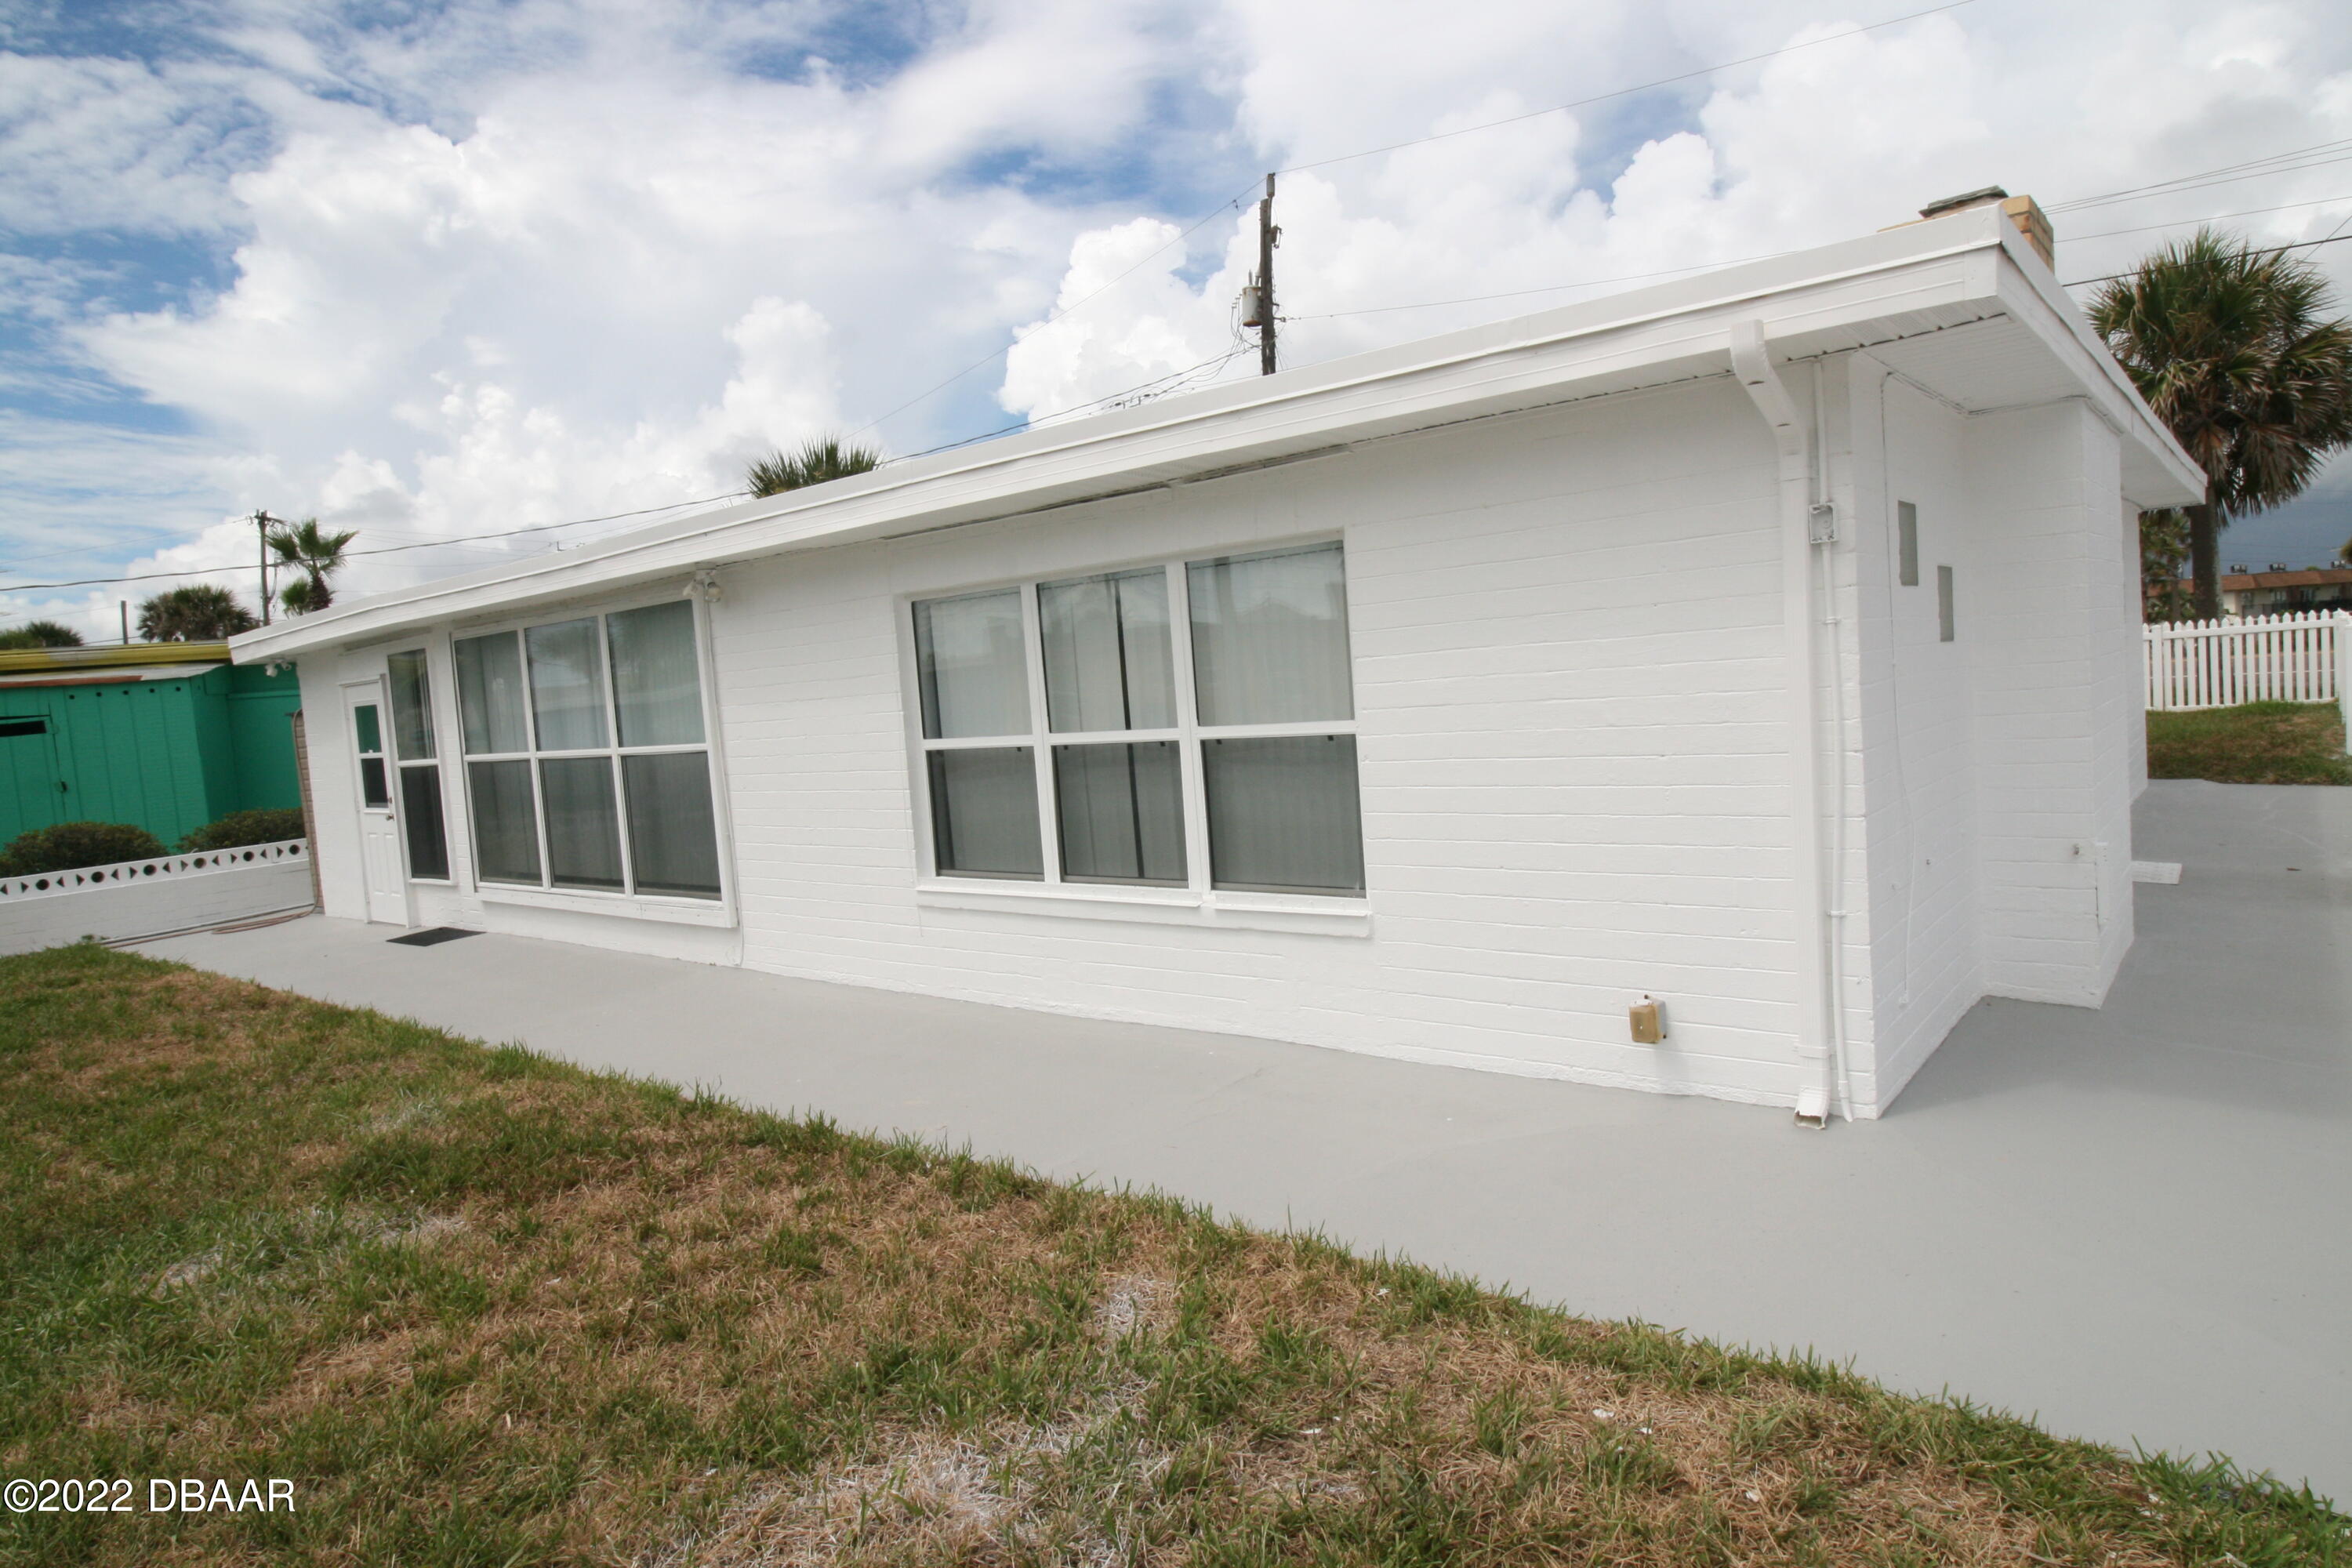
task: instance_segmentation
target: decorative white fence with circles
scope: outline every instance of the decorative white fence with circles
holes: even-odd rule
[[[2158,712],[2228,707],[2264,700],[2312,703],[2330,701],[2352,708],[2352,612],[2334,611],[2145,626],[2146,708]]]
[[[155,936],[309,908],[312,902],[307,840],[297,839],[212,851],[201,851],[72,870],[0,878],[0,954],[26,952],[90,937],[111,942]]]

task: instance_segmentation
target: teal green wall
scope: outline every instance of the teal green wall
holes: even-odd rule
[[[299,805],[289,715],[299,707],[299,682],[290,668],[271,676],[257,668],[221,666],[195,676],[96,685],[0,687],[0,718],[47,718],[47,736],[0,738],[0,842],[58,820],[97,820],[142,826],[170,847],[188,832],[236,810]]]
[[[231,750],[236,779],[236,804],[228,809],[297,808],[301,805],[290,717],[300,707],[299,679],[291,666],[283,666],[276,675],[266,674],[263,667],[231,667],[226,705]]]

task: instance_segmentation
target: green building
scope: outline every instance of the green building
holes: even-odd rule
[[[232,667],[226,643],[170,643],[0,652],[0,844],[26,831],[66,821],[94,820],[142,826],[169,847],[192,831],[235,811],[300,805],[290,717],[300,705],[293,667]]]

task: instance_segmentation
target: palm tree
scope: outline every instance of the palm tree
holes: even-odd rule
[[[358,531],[322,532],[315,517],[297,524],[279,524],[267,531],[265,541],[280,565],[301,574],[281,590],[280,600],[289,612],[297,615],[327,608],[333,601],[330,577],[344,564],[344,550]]]
[[[780,449],[752,463],[746,471],[746,484],[753,497],[766,497],[872,470],[883,461],[880,451],[862,445],[845,445],[841,437],[828,436],[806,440],[796,454],[787,455]]]
[[[47,620],[35,620],[17,627],[0,632],[0,651],[7,651],[79,647],[85,642],[80,634],[61,624]]]
[[[243,607],[230,591],[216,585],[198,584],[161,593],[143,601],[139,609],[138,629],[140,637],[146,641],[219,641],[257,626],[257,618]]]
[[[2139,519],[2143,620],[2149,622],[2178,622],[2194,618],[2193,607],[2181,584],[2181,569],[2188,563],[2189,547],[2189,521],[2183,510],[2171,508],[2140,512]]]
[[[2276,507],[2301,493],[2329,453],[2352,441],[2352,322],[2328,317],[2333,307],[2324,278],[2311,263],[2279,252],[2264,253],[2205,229],[2147,258],[2136,272],[2105,286],[2092,301],[2089,317],[2150,405],[2204,470],[2207,479],[2204,501],[2187,509],[2195,614],[2210,620],[2221,614],[2218,535],[2232,518]]]
[[[0,634],[0,654],[15,654],[26,648],[76,648],[82,646],[82,635],[68,626],[60,626],[55,621],[26,621],[23,626],[13,626]]]

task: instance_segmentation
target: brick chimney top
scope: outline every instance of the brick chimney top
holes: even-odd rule
[[[1937,200],[1919,209],[1919,221],[1926,221],[1986,205],[1998,205],[2045,264],[2054,269],[2054,236],[2047,216],[2030,195],[2011,196],[2004,188],[1995,185]]]

